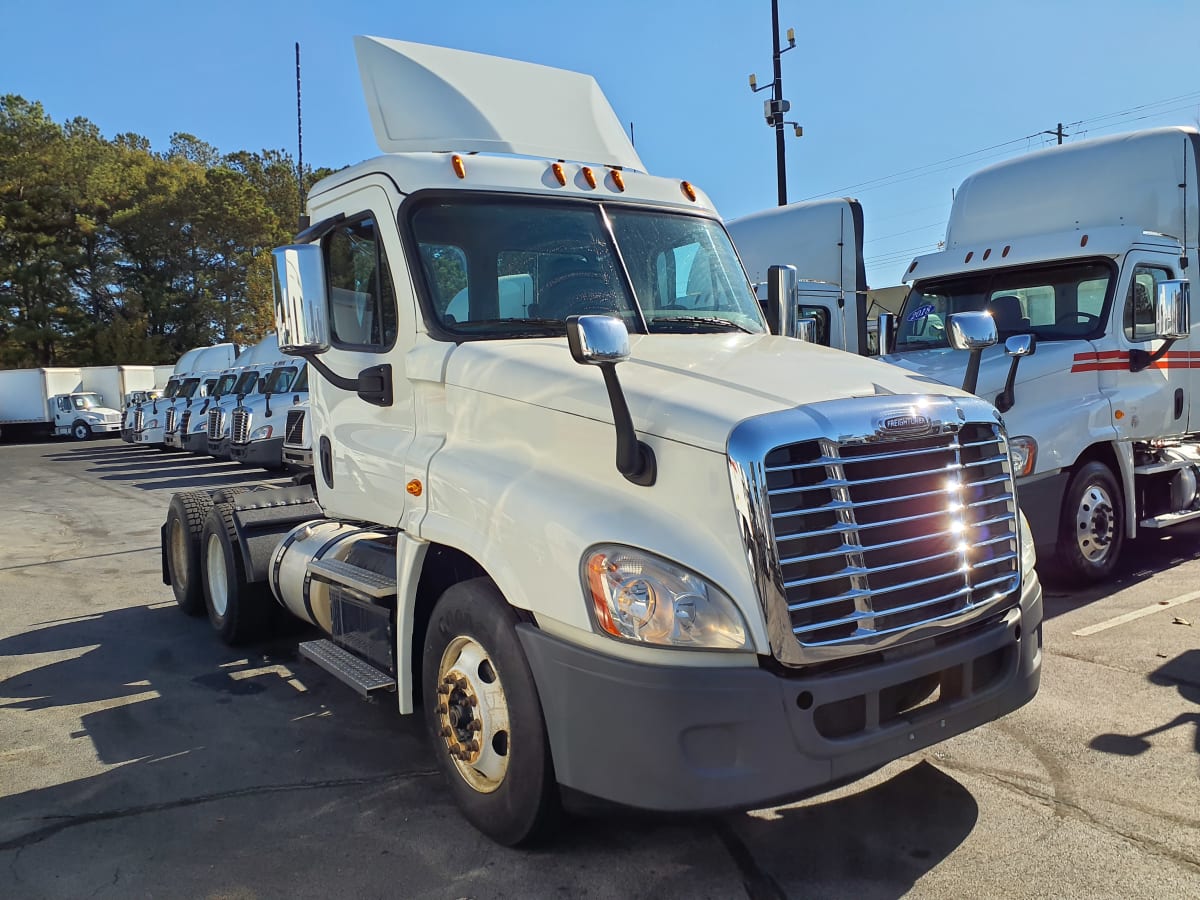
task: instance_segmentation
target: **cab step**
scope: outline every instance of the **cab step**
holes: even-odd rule
[[[1181,459],[1173,459],[1163,462],[1157,462],[1134,466],[1133,471],[1135,475],[1149,475],[1170,472],[1197,465],[1197,460],[1188,458]]]
[[[313,662],[366,697],[377,691],[395,691],[397,682],[392,677],[327,639],[301,642],[298,647],[300,656]]]
[[[372,598],[378,599],[396,595],[396,580],[394,576],[382,574],[346,562],[332,560],[316,560],[309,563],[308,571],[314,577],[326,582],[344,585]]]
[[[1150,529],[1164,528],[1200,518],[1200,510],[1168,513],[1139,521],[1139,527]]]

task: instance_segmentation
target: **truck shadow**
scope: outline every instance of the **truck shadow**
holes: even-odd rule
[[[742,816],[664,817],[621,812],[570,821],[542,851],[506,850],[482,837],[457,813],[427,744],[421,716],[399,717],[390,699],[365,704],[323,672],[296,660],[295,636],[239,651],[223,647],[204,622],[186,618],[169,602],[55,622],[0,640],[0,657],[32,665],[0,681],[0,707],[22,727],[7,761],[4,796],[0,796],[0,854],[10,853],[11,873],[33,892],[62,893],[112,881],[114,867],[122,870],[124,893],[148,893],[191,865],[196,846],[227,848],[218,872],[205,863],[196,895],[239,884],[326,896],[391,883],[397,896],[568,896],[582,884],[608,885],[623,896],[729,896],[743,889],[755,897],[834,895],[900,897],[967,838],[979,817],[976,802],[962,784],[925,762],[870,787],[832,800]],[[71,883],[55,881],[62,859],[71,859]],[[281,860],[264,874],[264,847]],[[228,867],[243,857],[237,875]]]
[[[58,462],[84,463],[87,473],[103,481],[126,483],[146,491],[169,491],[196,488],[213,488],[262,482],[278,476],[261,469],[246,467],[231,461],[183,453],[164,453],[151,448],[141,448],[128,445],[118,445],[105,448],[76,447],[61,453],[47,455],[47,459]]]
[[[1140,755],[1151,749],[1150,738],[1176,728],[1191,728],[1194,733],[1194,749],[1200,755],[1200,708],[1192,712],[1180,714],[1172,720],[1154,728],[1132,735],[1112,733],[1099,735],[1088,744],[1091,748],[1106,753],[1131,757]],[[1148,676],[1148,680],[1155,685],[1176,688],[1184,699],[1200,706],[1200,650],[1188,650],[1162,665]]]

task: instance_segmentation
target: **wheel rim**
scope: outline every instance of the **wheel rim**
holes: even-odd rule
[[[217,535],[210,535],[207,543],[206,563],[208,578],[209,597],[214,611],[217,616],[223,618],[228,610],[228,594],[227,571],[223,549]]]
[[[508,767],[510,744],[507,700],[497,671],[485,648],[472,638],[461,636],[452,640],[443,653],[438,672],[437,693],[437,711],[440,735],[448,755],[460,775],[471,788],[481,793],[491,793],[500,787]]]
[[[75,432],[75,437],[81,440],[85,438],[87,434],[87,429],[81,425],[76,427]]]
[[[1085,560],[1093,564],[1102,564],[1110,554],[1117,526],[1113,501],[1107,490],[1100,484],[1092,483],[1087,485],[1081,496],[1076,513],[1076,537],[1078,549]]]
[[[170,536],[170,544],[172,571],[171,572],[172,582],[185,591],[187,587],[188,576],[187,565],[187,536],[181,520],[177,518],[172,521]]]

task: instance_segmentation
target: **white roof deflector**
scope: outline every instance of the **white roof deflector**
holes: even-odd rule
[[[356,36],[355,46],[366,101],[378,145],[383,152],[445,151],[507,153],[620,166],[644,171],[644,166],[593,76],[482,54],[367,36]]]

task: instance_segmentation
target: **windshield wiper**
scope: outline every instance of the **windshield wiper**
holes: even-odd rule
[[[650,331],[671,331],[673,326],[680,326],[679,330],[692,331],[707,328],[716,327],[725,330],[734,330],[746,333],[759,333],[732,320],[720,317],[696,316],[664,316],[647,320]]]
[[[565,323],[562,319],[540,318],[498,318],[496,319],[474,320],[454,323],[449,326],[451,330],[476,331],[498,330],[537,333],[560,334],[565,333]]]
[[[946,341],[933,339],[931,340],[911,341],[907,341],[897,344],[893,352],[900,352],[904,350],[925,349],[944,347],[950,346]]]

